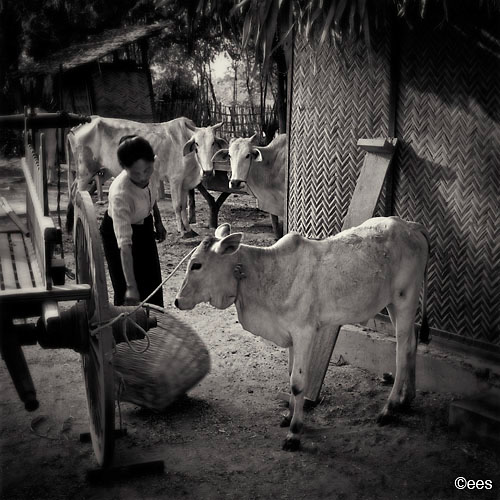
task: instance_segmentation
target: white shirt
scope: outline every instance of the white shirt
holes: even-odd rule
[[[132,244],[132,224],[142,224],[144,220],[151,212],[156,199],[157,189],[154,189],[154,183],[150,182],[145,188],[140,188],[131,181],[124,169],[114,180],[110,187],[108,197],[109,204],[108,208],[108,212],[113,221],[113,226],[119,249],[123,246]]]

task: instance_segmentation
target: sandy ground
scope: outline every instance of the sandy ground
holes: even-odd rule
[[[38,393],[41,408],[28,414],[18,399],[4,364],[0,363],[0,408],[1,426],[0,449],[1,499],[8,499],[258,499],[500,499],[500,454],[463,440],[447,428],[448,406],[453,397],[419,391],[413,407],[390,426],[379,427],[374,420],[389,393],[390,386],[383,384],[380,376],[340,363],[334,353],[324,384],[321,403],[307,412],[301,451],[291,453],[280,450],[286,431],[278,426],[285,406],[277,397],[279,392],[287,389],[288,358],[286,351],[263,341],[242,329],[238,322],[234,305],[222,312],[204,304],[188,312],[175,311],[172,302],[183,278],[184,268],[163,289],[168,311],[191,326],[205,342],[211,357],[211,371],[187,396],[175,402],[160,414],[146,410],[129,403],[121,403],[121,419],[129,434],[116,442],[115,463],[120,464],[140,460],[163,459],[165,464],[165,473],[146,476],[129,476],[103,484],[91,484],[86,479],[86,472],[96,467],[91,445],[79,443],[79,434],[88,430],[88,418],[79,355],[70,350],[42,350],[39,346],[26,347],[25,352]],[[257,210],[251,198],[230,196],[221,210],[219,222],[231,222],[233,229],[245,232],[245,242],[258,245],[270,245],[274,240],[269,217]],[[176,235],[171,203],[167,199],[159,204],[168,230],[167,240],[159,245],[163,272],[165,276],[201,238],[182,240]],[[19,179],[18,161],[0,162],[0,195],[5,196],[16,206],[22,206],[23,186]],[[458,478],[493,480],[492,490],[456,490],[454,480]],[[210,233],[206,202],[197,195],[198,222],[194,227],[202,236]],[[71,268],[71,238],[66,236],[65,244]],[[105,207],[99,206],[98,211],[101,215]]]

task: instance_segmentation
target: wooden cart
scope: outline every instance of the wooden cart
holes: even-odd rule
[[[25,155],[21,160],[26,183],[26,213],[27,225],[10,223],[0,228],[0,350],[21,400],[28,411],[34,411],[39,406],[34,385],[22,349],[23,345],[38,344],[44,348],[71,348],[81,354],[90,420],[90,434],[97,462],[104,469],[110,465],[113,455],[115,431],[115,392],[112,352],[117,342],[123,340],[120,322],[106,326],[109,321],[123,312],[132,312],[136,307],[116,307],[109,304],[103,255],[94,207],[89,192],[78,192],[76,196],[74,226],[74,250],[76,270],[76,284],[65,283],[65,264],[63,259],[56,257],[55,250],[62,242],[61,229],[55,225],[49,213],[44,137],[40,133],[38,152],[32,146],[36,129],[52,127],[67,127],[89,120],[85,117],[63,113],[34,115],[26,113],[12,117],[0,117],[0,126],[12,128],[24,128]],[[155,326],[157,322],[142,308],[132,314],[133,321],[145,330]],[[128,325],[129,337],[133,339],[145,337],[140,329]],[[59,308],[62,302],[74,302],[71,307]]]

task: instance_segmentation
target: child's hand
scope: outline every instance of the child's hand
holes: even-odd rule
[[[140,303],[140,298],[139,293],[137,287],[127,287],[125,295],[125,302],[124,300],[125,305],[136,305]]]
[[[155,223],[155,239],[159,242],[163,242],[166,238],[167,232],[164,226],[161,222],[157,222],[159,223]]]

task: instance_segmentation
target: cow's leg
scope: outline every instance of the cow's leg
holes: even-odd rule
[[[415,297],[409,297],[404,303],[388,306],[389,313],[392,321],[396,329],[396,340],[397,344],[396,353],[396,374],[393,386],[387,402],[378,418],[378,422],[382,424],[386,423],[397,409],[408,404],[414,399],[416,390],[415,385],[416,359],[417,344],[414,326],[415,315],[418,301],[418,295]]]
[[[189,221],[187,209],[188,199],[188,192],[184,190],[181,193],[181,218],[182,224],[184,228],[184,232],[182,236],[184,238],[189,238],[197,236],[199,234],[192,230]]]
[[[304,332],[301,342],[294,344],[293,355],[293,362],[292,373],[290,378],[291,394],[290,400],[291,420],[289,430],[283,445],[283,449],[289,451],[295,451],[299,449],[300,445],[300,440],[303,424],[304,393],[306,382],[305,378],[307,371],[307,355],[309,351],[309,343],[304,341],[304,338],[312,338],[312,333],[308,334]]]
[[[291,422],[294,411],[294,395],[290,392],[289,402],[288,405],[288,409],[286,413],[283,417],[280,424],[281,427],[289,427]],[[291,379],[292,372],[293,368],[294,358],[293,349],[292,345],[289,349],[288,355],[289,359],[288,363],[289,373],[289,379]]]
[[[175,215],[177,228],[178,232],[182,233],[186,232],[183,223],[181,213],[182,215],[182,194],[180,186],[175,185],[171,184],[171,195],[173,207]]]
[[[189,192],[188,197],[189,195],[187,209],[188,221],[191,225],[192,224],[196,223],[196,219],[195,198],[195,193],[194,189],[190,189]]]

